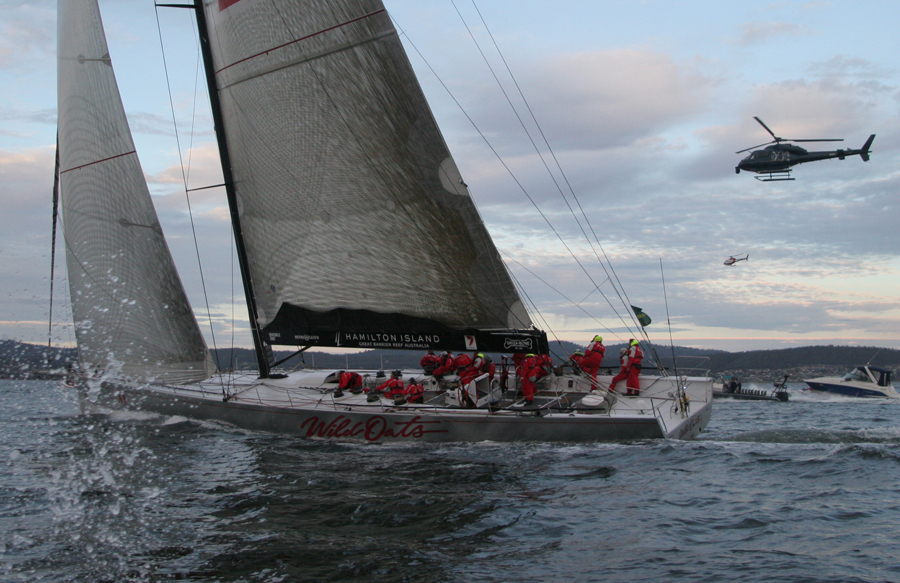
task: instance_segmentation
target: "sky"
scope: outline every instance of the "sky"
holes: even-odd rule
[[[654,321],[646,330],[654,342],[736,351],[824,344],[900,347],[900,47],[898,2],[641,0],[544,2],[524,0],[385,0],[444,136],[496,244],[527,299],[536,307],[535,319],[552,337],[586,343],[598,332],[612,343],[630,336],[618,319],[624,310],[606,277],[619,281],[630,303],[641,307]],[[189,212],[183,176],[191,189],[222,182],[190,10],[154,9],[152,0],[99,0],[112,60],[138,151],[163,228],[194,310],[210,345],[250,345],[245,306],[232,252],[226,202],[221,189],[191,192]],[[49,331],[51,216],[56,114],[56,3],[0,0],[0,255],[0,338],[40,343],[72,344],[64,261],[57,259],[52,327]],[[795,166],[792,181],[763,183],[733,169],[744,155],[735,152],[772,139],[753,118],[758,115],[778,136],[797,139],[844,138],[843,144],[806,144],[808,149],[859,148],[870,134],[877,134],[869,163],[857,157]],[[724,259],[749,253],[749,260],[727,268]],[[567,206],[585,211],[580,227]],[[581,230],[600,241],[591,246]]]

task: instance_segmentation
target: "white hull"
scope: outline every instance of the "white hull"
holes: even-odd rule
[[[503,399],[498,408],[465,409],[446,405],[447,393],[439,393],[435,382],[426,385],[426,404],[397,406],[387,398],[368,403],[365,394],[345,393],[344,397],[334,399],[333,371],[298,371],[280,379],[258,379],[253,376],[215,376],[205,382],[185,386],[139,385],[104,381],[80,390],[83,409],[87,412],[103,412],[109,409],[135,409],[193,418],[225,421],[240,427],[317,438],[375,442],[528,441],[601,442],[659,438],[692,439],[709,423],[712,404],[712,380],[698,377],[680,378],[691,403],[684,413],[669,394],[675,392],[675,378],[641,377],[641,397],[609,396],[602,403],[586,406],[581,400],[591,393],[586,379],[569,375],[554,378],[541,390],[532,406],[513,399]],[[612,377],[597,377],[605,386]]]
[[[811,390],[832,393],[846,396],[900,399],[900,395],[892,385],[884,386],[880,386],[873,383],[847,380],[842,377],[821,377],[805,381]]]
[[[858,397],[890,398],[895,399],[900,398],[899,394],[890,382],[892,371],[868,365],[858,366],[852,371],[842,377],[821,377],[805,381],[811,390],[834,393],[847,396]]]

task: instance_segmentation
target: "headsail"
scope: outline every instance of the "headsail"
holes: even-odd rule
[[[473,203],[430,110],[381,0],[204,0],[219,99],[260,327],[269,344],[539,351],[546,337],[535,329]]]
[[[69,282],[80,360],[87,371],[115,369],[120,375],[139,380],[176,383],[198,381],[208,377],[216,370],[191,310],[160,227],[137,156],[114,75],[96,0],[60,0],[58,4],[58,55],[59,175]]]

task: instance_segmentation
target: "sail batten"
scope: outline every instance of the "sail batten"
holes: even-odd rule
[[[273,52],[278,50],[303,41],[318,35],[338,29],[342,27],[387,11],[382,9],[331,27],[288,42],[283,44],[244,58],[240,60],[225,66],[215,72],[218,74],[225,70],[241,63],[264,55],[268,55]]]
[[[132,151],[119,154],[110,157],[95,161],[86,163],[76,167],[67,169],[60,172],[60,174],[64,174],[73,171],[77,170],[96,164],[116,159],[120,157],[125,156],[132,154],[136,154],[136,150],[132,150]]]
[[[481,330],[524,330],[527,338],[533,337],[532,324],[442,136],[389,17],[380,0],[243,0],[226,5],[207,0],[205,14],[235,192],[256,302],[256,318],[269,344],[293,344],[316,337],[316,344],[344,345],[342,339],[375,334],[451,338],[456,349]]]
[[[163,234],[139,162],[116,83],[96,0],[59,0],[58,86],[60,197],[71,301],[80,361],[86,372],[108,374],[144,382],[182,383],[199,381],[209,377],[216,370],[190,307]],[[96,59],[84,55],[103,55]]]

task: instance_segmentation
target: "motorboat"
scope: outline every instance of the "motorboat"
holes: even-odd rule
[[[739,380],[735,377],[724,377],[721,390],[713,388],[713,398],[729,398],[737,400],[753,400],[776,401],[785,402],[789,401],[789,394],[786,387],[787,380],[791,375],[785,375],[783,381],[773,383],[774,388],[770,391],[761,389],[751,388],[744,388]]]
[[[847,396],[860,397],[900,398],[900,395],[891,383],[892,371],[869,365],[862,365],[857,367],[852,371],[841,377],[822,377],[806,380],[810,390],[834,393]]]

